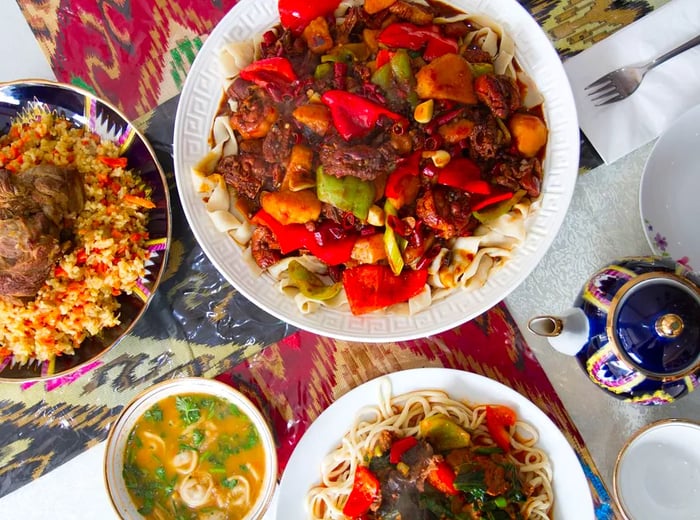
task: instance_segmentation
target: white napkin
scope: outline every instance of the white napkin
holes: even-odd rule
[[[700,0],[670,0],[668,3],[575,56],[565,61],[564,66],[573,90],[581,129],[606,163],[611,163],[659,136],[676,119],[688,109],[700,103],[700,45],[690,49],[658,66],[647,74],[639,88],[627,99],[597,108],[583,88],[603,75],[622,66],[643,63],[668,51],[700,33]]]

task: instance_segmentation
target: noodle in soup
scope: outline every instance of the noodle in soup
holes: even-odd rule
[[[161,520],[173,518],[182,519],[236,519],[245,517],[260,495],[264,480],[266,455],[260,434],[251,419],[235,405],[223,399],[209,395],[187,394],[168,397],[153,405],[136,423],[127,440],[123,475],[127,489],[139,512],[147,519]]]

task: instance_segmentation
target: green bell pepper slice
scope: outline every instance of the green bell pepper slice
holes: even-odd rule
[[[331,285],[325,285],[323,281],[314,273],[304,267],[300,262],[294,260],[289,263],[288,270],[290,281],[299,289],[302,294],[308,298],[321,301],[329,300],[336,296],[342,289],[342,282],[337,282]]]
[[[404,263],[402,252],[406,245],[406,241],[403,237],[397,236],[395,232],[388,223],[388,216],[398,216],[398,212],[389,201],[385,201],[384,210],[387,220],[385,225],[384,240],[385,249],[387,256],[387,260],[392,271],[395,275],[399,275],[403,269]]]
[[[368,216],[369,210],[374,201],[375,195],[375,187],[374,183],[350,176],[339,178],[332,175],[325,174],[322,167],[318,167],[316,178],[317,184],[316,186],[318,199],[334,206],[341,210],[350,212],[362,221],[366,221]]]

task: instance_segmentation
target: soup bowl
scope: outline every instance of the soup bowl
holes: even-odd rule
[[[219,381],[193,377],[173,379],[154,385],[136,397],[123,409],[108,436],[104,461],[104,477],[110,500],[117,514],[124,520],[148,518],[170,518],[169,512],[162,516],[151,516],[153,511],[166,511],[159,503],[164,496],[169,508],[175,503],[193,512],[205,508],[211,519],[240,518],[244,520],[261,519],[270,504],[277,480],[277,456],[272,432],[264,417],[255,405],[239,391]]]

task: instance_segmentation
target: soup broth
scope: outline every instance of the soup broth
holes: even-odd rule
[[[258,430],[249,417],[235,405],[219,398],[207,395],[190,394],[168,397],[153,405],[136,423],[127,440],[123,476],[130,494],[140,513],[147,519],[241,519],[249,511],[260,494],[265,471],[265,452]]]

